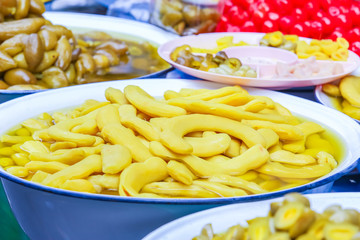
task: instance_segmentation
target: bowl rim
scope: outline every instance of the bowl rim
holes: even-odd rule
[[[96,194],[79,192],[72,191],[50,187],[19,178],[6,172],[3,168],[0,167],[0,178],[19,184],[33,189],[55,194],[71,197],[95,200],[118,202],[145,203],[146,204],[172,204],[185,205],[235,203],[236,202],[244,202],[255,201],[277,197],[290,192],[303,192],[332,182],[347,174],[356,167],[360,158],[360,150],[359,148],[355,154],[352,150],[350,156],[353,162],[342,170],[322,179],[316,179],[309,183],[292,188],[274,192],[270,192],[262,194],[257,194],[244,196],[217,198],[203,198],[205,199],[191,198],[182,199],[176,198],[154,198],[126,197],[115,195]],[[155,81],[161,86],[161,83],[175,81],[178,83],[183,83],[188,82],[199,83],[203,87],[216,86],[214,87],[227,86],[224,84],[216,83],[199,80],[173,79],[159,79],[136,79],[117,81],[110,81],[84,85],[71,86],[66,88],[55,89],[52,91],[45,91],[20,97],[0,104],[0,108],[9,108],[14,104],[18,104],[34,97],[51,96],[52,98],[55,93],[61,95],[65,91],[71,89],[75,91],[86,91],[87,88],[95,88],[100,85],[116,87],[124,86],[127,84],[138,84],[142,82]],[[322,108],[326,108],[327,111],[333,111],[334,114],[338,114],[338,111],[332,109],[310,100],[297,97],[287,94],[279,92],[276,92],[277,95],[284,96],[302,102],[306,102],[317,105]],[[253,89],[268,92],[275,92],[275,91],[246,87],[246,89]],[[360,126],[358,130],[357,129],[360,139]],[[347,119],[351,120],[351,118],[345,115]]]

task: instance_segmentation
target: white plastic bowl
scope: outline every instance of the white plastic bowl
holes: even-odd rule
[[[282,201],[281,197],[280,199],[276,199],[257,202],[236,204],[227,206],[219,207],[186,216],[171,222],[159,228],[146,236],[143,240],[176,240],[191,239],[199,234],[204,225],[211,223],[215,233],[219,233],[227,230],[228,228],[237,224],[246,225],[246,221],[258,217],[265,217],[269,211],[271,202]],[[360,211],[360,193],[327,193],[323,194],[310,194],[305,196],[310,200],[311,209],[321,213],[328,206],[336,204],[341,206],[344,208],[352,208]]]
[[[52,188],[18,178],[0,169],[0,176],[11,207],[22,228],[31,239],[74,239],[78,240],[87,239],[140,239],[156,228],[168,222],[191,213],[227,204],[262,200],[277,197],[291,191],[304,192],[329,192],[333,183],[337,179],[351,171],[360,155],[360,125],[356,124],[352,119],[334,110],[314,102],[274,91],[248,88],[251,94],[268,96],[288,108],[295,114],[319,123],[332,131],[344,145],[344,159],[335,170],[325,176],[305,185],[287,190],[263,194],[229,198],[205,199],[150,199],[81,193]],[[64,109],[78,105],[87,99],[105,100],[104,92],[107,87],[112,87],[122,89],[128,85],[139,85],[152,96],[162,96],[165,90],[173,90],[177,91],[183,88],[205,88],[214,89],[225,86],[224,84],[195,80],[161,79],[145,79],[141,80],[128,80],[97,83],[52,90],[21,97],[4,103],[0,105],[0,116],[7,116],[0,118],[0,135],[4,133],[14,125],[44,112],[52,112],[59,109]]]

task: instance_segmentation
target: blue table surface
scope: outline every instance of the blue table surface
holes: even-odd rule
[[[28,239],[27,237],[20,227],[11,211],[10,207],[5,194],[0,183],[0,240],[17,240]],[[358,169],[354,169],[351,173],[341,178],[334,183],[332,190],[332,192],[355,192],[360,191],[360,175]],[[307,87],[305,88],[295,89],[281,90],[281,92],[293,95],[311,100],[316,101],[314,94],[314,87]],[[198,79],[181,72],[177,70],[172,70],[160,76],[160,78],[179,79]],[[0,94],[0,103],[9,100],[9,96],[7,96]],[[20,97],[16,95],[15,97]]]

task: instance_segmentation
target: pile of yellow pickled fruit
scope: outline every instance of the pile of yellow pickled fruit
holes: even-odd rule
[[[197,47],[192,47],[192,52],[195,53],[210,53],[215,54],[220,51],[224,50],[225,48],[237,46],[248,46],[249,44],[241,40],[238,42],[234,42],[234,36],[225,36],[216,40],[216,47],[212,49],[208,49]]]
[[[206,7],[197,6],[193,4],[187,3],[181,0],[154,0],[154,3],[152,11],[151,22],[157,25],[162,26],[169,28],[175,32],[181,35],[189,35],[210,32],[214,31],[218,22],[220,18],[220,15],[216,8]]]
[[[235,58],[229,58],[224,51],[220,51],[214,55],[210,53],[206,53],[205,57],[200,55],[193,54],[192,48],[188,45],[183,45],[176,48],[171,52],[170,57],[171,60],[181,65],[192,68],[213,73],[227,75],[239,76],[243,77],[256,78],[257,74],[255,70],[246,65],[243,65],[239,59]]]
[[[327,131],[315,122],[298,120],[289,110],[267,97],[250,95],[245,89],[238,86],[230,86],[212,90],[206,89],[182,89],[178,92],[169,90],[164,93],[164,99],[156,99],[137,86],[127,85],[123,91],[109,87],[105,92],[106,101],[87,100],[84,104],[71,110],[40,114],[37,118],[27,119],[0,137],[0,166],[9,173],[21,178],[47,186],[75,191],[137,197],[172,198],[213,198],[243,196],[287,189],[308,183],[331,172],[336,167],[341,157],[341,151],[337,150],[336,141],[327,135]]]
[[[15,90],[32,90],[63,87],[71,85],[104,80],[103,76],[109,71],[111,67],[123,63],[132,62],[127,59],[127,55],[132,53],[125,42],[113,38],[109,35],[104,33],[98,32],[82,36],[78,38],[68,29],[60,25],[54,25],[42,16],[45,10],[44,3],[40,0],[2,0],[0,4],[0,89]],[[146,50],[138,48],[135,55],[144,54],[140,52]],[[149,64],[138,63],[136,58],[133,63],[144,66],[148,66]],[[157,50],[150,50],[151,54]]]
[[[328,84],[322,85],[322,91],[328,95],[334,98],[333,100],[336,108],[340,110],[349,116],[355,119],[360,120],[360,77],[354,76],[347,76],[340,80],[338,85],[330,83]]]
[[[300,59],[308,58],[312,56],[315,56],[317,60],[323,60],[346,61],[349,54],[348,50],[349,44],[345,38],[339,38],[335,41],[328,39],[319,40],[313,39],[308,43],[303,40],[299,40],[298,35],[285,35],[278,31],[274,32],[265,34],[263,38],[259,41],[261,46],[268,46],[275,47],[287,50],[292,51],[297,54]]]
[[[223,240],[227,239],[240,240],[315,240],[360,240],[360,214],[358,210],[354,209],[345,209],[338,205],[332,205],[327,207],[322,213],[318,213],[311,209],[309,200],[304,196],[297,193],[292,193],[285,195],[283,202],[275,202],[271,203],[271,207],[267,217],[258,217],[247,220],[248,226],[244,227],[239,224],[231,227],[222,233],[214,233],[211,224],[207,224],[202,230],[200,235],[193,238],[193,240]]]

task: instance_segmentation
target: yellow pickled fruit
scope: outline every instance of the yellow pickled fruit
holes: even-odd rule
[[[293,226],[303,213],[305,208],[303,204],[299,202],[288,202],[290,203],[285,204],[279,208],[274,217],[274,224],[277,229],[282,230],[286,230]]]
[[[292,202],[298,202],[303,204],[304,206],[309,207],[310,207],[310,201],[304,196],[299,193],[295,192],[291,192],[293,193],[286,194],[284,197],[283,204],[286,204]]]
[[[320,45],[322,51],[326,54],[330,56],[332,53],[337,51],[339,47],[339,44],[337,42],[329,41],[331,42],[323,41],[322,41]]]
[[[342,103],[343,109],[342,107],[342,112],[351,117],[355,119],[360,120],[360,108],[352,106],[348,101],[344,100]]]
[[[271,34],[272,33],[266,33],[263,37],[262,39],[268,40]]]
[[[324,139],[323,140],[319,134],[313,134],[309,136],[308,136],[306,140],[305,145],[307,149],[311,149],[313,148],[317,149],[321,151],[324,151],[332,155],[334,155],[334,149],[331,143],[328,141]]]
[[[180,52],[184,50],[190,51],[191,53],[192,48],[191,50],[191,46],[187,45],[183,45],[181,46],[180,46],[176,48],[174,48],[176,49],[172,51],[170,55],[170,59],[173,61],[176,61],[178,57]]]
[[[315,56],[316,60],[328,60],[330,59],[329,56],[322,52],[314,52],[310,54],[312,55],[310,56]]]
[[[218,46],[219,47],[224,48],[229,47],[233,45],[233,36],[226,36],[222,37],[216,40],[216,42]]]
[[[290,41],[294,43],[297,43],[299,41],[299,37],[296,35],[284,35],[284,39],[288,41]]]
[[[307,233],[305,234],[304,234],[296,238],[296,240],[313,240],[317,239],[314,235]]]
[[[331,59],[337,61],[346,61],[348,57],[349,53],[347,49],[343,48],[339,48],[337,51],[332,53],[331,55]]]
[[[291,240],[289,233],[285,232],[275,232],[277,233],[273,233],[268,239],[269,240]]]
[[[320,46],[321,45],[321,41],[316,39],[312,39],[314,40],[311,40],[310,45],[313,46]]]
[[[322,218],[318,218],[311,226],[307,233],[312,235],[315,237],[312,239],[316,240],[320,240],[323,239],[324,235],[324,228],[328,221],[327,220],[327,219]]]
[[[330,215],[328,219],[333,223],[348,223],[352,224],[357,225],[359,221],[358,217],[358,213],[356,211],[354,212],[349,209],[348,210],[342,209],[338,209],[340,210],[335,211]]]
[[[316,219],[316,213],[309,208],[305,208],[304,212],[303,213],[293,226],[290,227],[289,232],[291,238],[293,238],[297,237],[302,234],[306,232]]]
[[[297,52],[297,55],[299,59],[306,59],[310,57],[311,55],[307,53],[303,52]]]
[[[309,46],[306,42],[301,40],[302,41],[298,41],[297,43],[296,52],[297,54],[302,53],[306,53],[306,51]]]
[[[356,107],[360,107],[360,78],[358,77],[353,76],[349,76],[347,77],[346,77],[341,80],[339,85],[340,91],[343,97],[344,98],[352,105]]]
[[[340,90],[338,86],[330,83],[322,85],[322,91],[327,94],[334,97],[341,97],[341,93]]]
[[[271,233],[269,223],[269,218],[267,217],[258,217],[248,221],[249,225],[248,230],[249,239],[254,240],[267,240],[269,237]]]
[[[202,229],[200,235],[197,236],[192,239],[193,240],[198,240],[213,239],[214,235],[212,226],[209,222],[209,224],[206,224]]]
[[[323,216],[327,218],[328,218],[336,212],[339,211],[343,210],[342,209],[342,207],[338,204],[335,204],[331,205],[326,208],[325,209],[323,212]]]
[[[244,228],[240,225],[236,225],[231,227],[227,230],[227,232],[219,239],[224,240],[232,240],[243,239],[245,234],[245,232]]]
[[[283,35],[280,31],[276,31],[276,32],[271,33],[269,36],[268,40],[270,45],[274,47],[278,47],[279,46],[283,43],[284,39]]]
[[[272,202],[270,205],[270,213],[269,211],[270,216],[274,216],[278,210],[282,205],[282,203],[280,202]]]
[[[324,230],[324,235],[326,240],[351,240],[354,235],[359,231],[359,227],[348,223],[329,223],[325,225]]]
[[[14,164],[13,160],[11,158],[7,157],[0,157],[0,166],[4,168],[6,167],[13,166]]]
[[[320,50],[322,49],[318,46],[309,46],[305,49],[305,53],[312,54],[318,52],[322,51]]]
[[[336,41],[338,44],[340,48],[348,49],[349,47],[349,43],[345,38],[339,37],[338,37]]]

